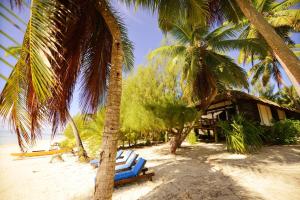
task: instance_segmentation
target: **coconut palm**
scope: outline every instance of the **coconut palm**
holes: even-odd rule
[[[257,63],[250,68],[249,72],[249,76],[253,77],[252,78],[251,83],[253,85],[259,81],[261,81],[264,87],[265,86],[269,83],[271,77],[274,79],[277,84],[278,88],[279,87],[283,84],[282,74],[280,70],[281,66],[277,59],[276,59],[274,55],[269,52],[266,56],[260,56],[258,63]]]
[[[76,142],[78,154],[79,159],[83,160],[81,159],[87,160],[88,158],[87,154],[82,143],[82,141],[79,134],[78,129],[73,119],[69,113],[67,113],[68,120],[71,125],[74,136]],[[13,42],[15,46],[11,46],[7,48],[3,49],[6,51],[5,55],[7,56],[11,55],[15,58],[19,58],[21,53],[22,47],[17,41],[8,34],[1,30],[0,29],[0,33],[4,35],[5,37]],[[17,18],[17,22],[20,22],[24,25],[26,25],[26,23],[13,12],[0,2],[0,7],[7,11],[7,12],[11,15],[9,16],[4,15],[6,19],[9,19],[9,22],[14,26],[16,26],[16,22],[14,22],[14,19],[10,19],[10,17],[11,16],[13,16],[16,20]],[[8,66],[12,68],[15,66],[12,66],[12,65],[2,58],[1,57],[1,61]],[[7,82],[7,78],[1,74],[0,73],[0,77],[4,77],[4,81],[5,79]],[[19,26],[19,30],[22,32],[25,32],[20,28]]]
[[[300,83],[300,63],[296,56],[292,52],[284,43],[284,42],[259,12],[259,11],[254,8],[250,0],[211,0],[207,1],[201,0],[165,0],[161,1],[151,0],[121,0],[129,4],[134,4],[158,12],[159,22],[160,26],[164,31],[168,31],[170,26],[168,21],[173,21],[179,18],[193,24],[197,23],[201,25],[219,21],[227,20],[233,22],[238,22],[242,20],[244,15],[265,39],[272,50],[277,59],[280,63],[295,87],[299,96],[300,96],[299,81]],[[300,0],[286,0],[279,3],[275,2],[272,0],[253,0],[253,2],[263,3],[266,2],[265,5],[274,5],[273,10],[283,10],[290,7]],[[286,15],[283,11],[277,18],[277,20]],[[285,20],[290,20],[290,16],[283,19],[283,24]],[[291,16],[297,16],[297,10]],[[299,26],[298,20],[295,26]]]
[[[174,43],[170,45],[163,46],[153,51],[150,55],[151,58],[158,54],[162,54],[170,56],[175,59],[183,59],[185,63],[183,67],[183,74],[182,78],[186,81],[187,85],[185,89],[185,96],[190,97],[190,101],[198,103],[200,109],[204,109],[209,105],[216,95],[218,90],[218,86],[231,86],[238,87],[240,86],[247,87],[247,80],[245,76],[245,72],[229,57],[223,54],[224,52],[230,49],[237,49],[245,47],[252,51],[258,51],[262,50],[255,40],[231,39],[235,34],[234,28],[219,27],[212,31],[211,31],[206,27],[192,26],[180,23],[176,23],[170,31],[171,35],[176,39]]]
[[[103,141],[100,155],[101,165],[97,174],[94,199],[111,199],[113,188],[115,157],[117,146],[117,134],[119,130],[119,120],[122,76],[122,68],[123,64],[127,69],[133,66],[132,44],[128,40],[125,28],[106,0],[72,0],[66,1],[42,0],[32,0],[30,19],[25,34],[20,57],[3,90],[0,97],[0,114],[11,121],[18,136],[19,146],[24,147],[23,139],[27,142],[35,140],[36,136],[40,134],[41,123],[45,121],[52,121],[54,133],[59,125],[64,125],[68,118],[68,112],[76,81],[80,78],[81,89],[80,100],[83,112],[88,113],[96,112],[99,105],[104,102],[106,96],[106,117],[104,125]],[[109,85],[108,93],[105,91]]]
[[[282,104],[284,106],[300,110],[300,99],[296,92],[295,88],[292,86],[288,86],[290,87],[283,87],[278,93],[279,97],[278,99],[278,103]]]
[[[150,53],[149,58],[153,58],[157,55],[166,55],[173,58],[173,63],[177,65],[176,60],[183,60],[183,69],[182,80],[186,83],[184,87],[184,96],[188,98],[191,103],[195,103],[200,110],[205,110],[213,100],[217,94],[219,88],[225,89],[229,87],[247,87],[248,85],[245,72],[229,57],[223,54],[225,50],[247,47],[250,51],[260,50],[260,45],[255,43],[255,41],[243,40],[244,39],[237,40],[229,39],[236,35],[233,28],[220,27],[210,32],[208,27],[194,26],[183,23],[172,23],[175,25],[170,30],[171,35],[175,38],[175,42],[169,45],[162,46]],[[185,138],[187,134],[185,134],[181,139],[181,134],[175,134],[175,136],[171,138],[171,152],[175,153],[177,147]]]
[[[275,20],[268,23],[268,16],[264,16],[255,8],[255,4],[253,4],[247,0],[244,1],[236,0],[235,1],[245,16],[263,37],[272,50],[294,86],[299,96],[300,96],[300,89],[299,85],[300,81],[300,62],[297,57],[293,53],[284,42],[284,40],[279,36],[271,25],[274,23],[278,25],[282,23],[284,24],[288,20],[296,16],[298,17],[296,21],[292,21],[296,24],[294,25],[299,28],[299,10],[295,10],[287,14],[286,8],[289,8],[299,2],[299,0],[286,0],[281,2],[269,1],[268,0],[262,1],[258,0],[254,1],[259,3],[263,5],[261,8],[269,7],[273,6],[272,13],[280,12],[278,16],[270,16]]]
[[[264,86],[268,83],[271,77],[273,77],[279,87],[282,83],[282,76],[280,70],[281,67],[272,50],[267,44],[261,34],[257,31],[253,25],[251,25],[247,20],[241,23],[245,29],[241,32],[240,38],[257,38],[261,40],[261,43],[265,43],[268,47],[268,51],[263,55],[251,55],[251,52],[247,52],[242,50],[239,57],[239,61],[242,62],[248,61],[255,58],[259,60],[259,63],[255,64],[250,70],[250,74],[253,75],[252,83],[254,83],[260,79],[261,79]],[[289,37],[289,33],[293,31],[299,31],[300,27],[299,25],[300,15],[300,10],[290,9],[288,8],[293,6],[297,3],[295,1],[290,3],[289,7],[286,6],[278,6],[278,3],[274,0],[265,1],[261,0],[257,0],[252,2],[255,7],[266,19],[273,27],[278,35],[282,38],[289,47],[293,47],[294,43]]]
[[[275,85],[268,83],[264,86],[263,85],[261,82],[257,82],[254,86],[252,91],[253,95],[259,96],[259,97],[270,100],[276,102],[278,100],[278,96],[279,96],[277,92],[275,92]]]

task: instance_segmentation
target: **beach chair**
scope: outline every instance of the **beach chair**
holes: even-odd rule
[[[93,159],[95,160],[91,160],[90,163],[94,168],[97,168],[99,165],[99,160],[97,159]],[[121,150],[118,150],[116,155],[116,159],[119,159],[123,153],[125,151]]]
[[[120,165],[125,164],[128,159],[133,152],[132,150],[128,150],[123,153],[125,155],[123,157],[116,160],[116,165]]]
[[[132,152],[125,164],[121,165],[117,165],[115,168],[116,172],[125,171],[130,169],[135,163],[135,161],[138,156],[135,152]]]
[[[143,170],[146,162],[146,160],[142,158],[139,158],[135,165],[131,170],[125,171],[120,172],[115,174],[114,182],[114,186],[119,186],[124,184],[133,182],[137,181],[141,179],[145,179],[146,178],[152,181],[152,176],[153,178],[154,174],[153,172],[149,173],[145,173],[147,172],[147,170]],[[139,173],[144,172],[141,174]]]
[[[119,159],[122,155],[124,151],[122,150],[118,150],[116,155],[116,159]]]

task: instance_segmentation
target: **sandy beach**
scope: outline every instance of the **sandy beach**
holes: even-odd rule
[[[185,143],[175,156],[169,154],[167,144],[136,149],[137,153],[148,160],[146,166],[156,173],[153,181],[142,181],[116,188],[113,195],[114,200],[127,200],[141,199],[146,200],[165,199],[192,200],[204,199],[226,199],[230,200],[239,199],[266,199],[291,200],[300,199],[300,146],[278,146],[264,147],[260,153],[252,155],[240,155],[227,153],[223,144],[211,144],[199,143],[192,146]],[[0,145],[0,199],[11,200],[38,200],[43,199],[52,200],[69,200],[90,199],[93,192],[94,179],[96,172],[89,164],[79,163],[72,154],[63,154],[64,162],[49,163],[51,156],[47,156],[35,158],[17,159],[9,154],[18,151],[17,145]]]

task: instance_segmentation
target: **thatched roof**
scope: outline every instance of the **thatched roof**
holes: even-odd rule
[[[213,100],[213,104],[216,103],[227,100],[230,100],[236,102],[239,100],[244,100],[255,101],[264,104],[269,105],[286,110],[287,110],[300,113],[300,110],[298,110],[282,106],[277,103],[270,100],[258,97],[255,96],[241,91],[233,90],[229,90],[231,91],[227,91],[224,93],[217,95],[214,101]]]

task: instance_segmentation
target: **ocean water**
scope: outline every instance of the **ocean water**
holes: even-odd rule
[[[11,131],[7,129],[1,128],[0,129],[0,145],[7,144],[18,144],[17,140],[17,136]],[[51,141],[51,135],[49,130],[47,130],[42,136],[37,139],[37,143],[40,140],[47,140]],[[62,133],[57,133],[54,138],[55,141],[60,140],[64,137]]]
[[[16,135],[11,132],[12,131],[1,129],[0,132],[0,145],[7,144],[17,144],[17,139]]]

